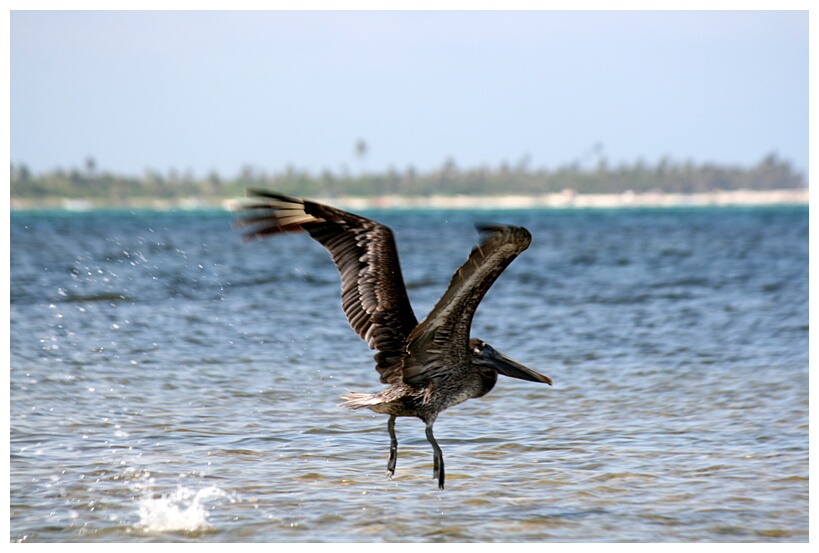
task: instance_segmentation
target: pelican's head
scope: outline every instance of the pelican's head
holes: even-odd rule
[[[470,339],[470,348],[473,358],[473,362],[477,365],[490,368],[498,373],[506,376],[528,381],[544,383],[551,385],[552,381],[549,377],[542,375],[531,369],[509,358],[498,351],[488,344],[477,338]]]

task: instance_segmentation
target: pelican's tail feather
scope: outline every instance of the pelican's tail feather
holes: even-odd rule
[[[340,397],[346,401],[338,405],[348,409],[355,410],[365,408],[370,408],[382,404],[383,401],[378,394],[374,394],[357,392],[351,392],[346,394],[342,394]]]

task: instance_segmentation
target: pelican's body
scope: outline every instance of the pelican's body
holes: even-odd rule
[[[379,392],[370,394],[353,392],[342,396],[346,401],[341,405],[353,409],[367,408],[390,416],[388,426],[391,442],[387,471],[390,478],[394,473],[397,456],[397,441],[394,430],[395,418],[401,416],[419,417],[426,425],[426,435],[434,450],[434,476],[443,490],[445,479],[443,456],[431,430],[439,412],[468,399],[483,396],[493,388],[499,374],[530,381],[551,384],[550,379],[508,358],[481,340],[469,336],[472,319],[479,303],[490,286],[511,261],[530,244],[531,236],[525,228],[508,226],[484,226],[478,228],[486,236],[455,274],[444,294],[426,318],[418,323],[413,312],[405,289],[392,233],[389,228],[369,219],[321,204],[273,192],[251,191],[253,199],[243,206],[251,215],[238,223],[253,227],[245,236],[250,239],[283,232],[306,231],[329,251],[340,273],[342,284],[342,307],[352,327],[377,352],[374,357],[381,382],[389,386]]]

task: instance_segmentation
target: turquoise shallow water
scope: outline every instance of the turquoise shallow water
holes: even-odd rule
[[[447,463],[447,490],[439,492],[432,478],[432,455],[419,420],[398,419],[399,465],[393,481],[384,478],[388,446],[385,416],[338,409],[339,393],[380,389],[369,350],[349,328],[340,309],[338,276],[326,252],[306,237],[293,235],[243,246],[230,227],[231,215],[219,212],[11,213],[10,379],[10,541],[785,541],[808,540],[808,208],[779,208],[472,212],[371,212],[395,230],[410,296],[419,319],[430,309],[477,240],[472,223],[490,221],[526,225],[534,243],[501,276],[478,311],[472,334],[555,380],[553,388],[502,378],[490,394],[444,412],[434,427]]]

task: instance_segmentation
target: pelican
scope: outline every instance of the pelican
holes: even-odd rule
[[[470,337],[470,328],[475,311],[488,289],[506,267],[530,245],[531,235],[525,228],[512,226],[478,225],[482,240],[452,277],[447,289],[428,315],[419,324],[414,314],[404,284],[392,230],[378,222],[319,203],[271,191],[249,190],[246,202],[239,207],[248,215],[236,221],[236,226],[247,229],[243,237],[246,241],[280,233],[305,231],[328,250],[340,274],[342,308],[353,330],[377,352],[374,356],[381,383],[389,386],[376,394],[353,392],[340,396],[346,401],[339,405],[351,409],[366,408],[389,416],[387,427],[391,439],[386,478],[392,478],[396,467],[398,443],[395,432],[395,417],[419,417],[426,425],[425,435],[433,450],[433,475],[440,489],[444,489],[445,473],[442,451],[433,434],[433,424],[441,412],[468,399],[484,396],[495,386],[499,374],[523,380],[551,385],[551,379],[507,357],[482,340]]]

